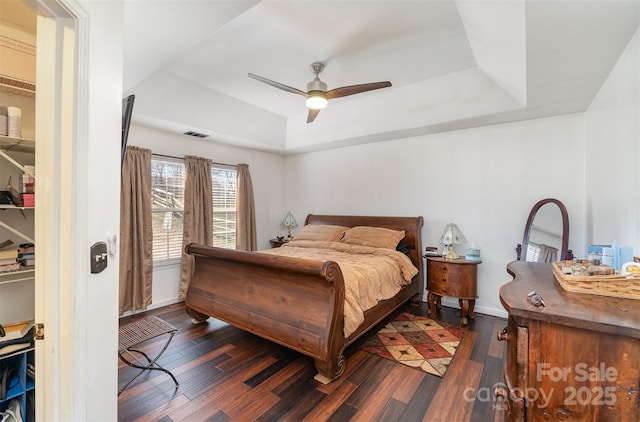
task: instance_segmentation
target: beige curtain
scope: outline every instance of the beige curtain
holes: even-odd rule
[[[255,218],[254,199],[252,183],[249,169],[247,164],[239,164],[237,167],[237,187],[236,196],[237,200],[236,209],[236,250],[255,251],[257,247],[256,237]]]
[[[151,150],[128,145],[126,150],[122,170],[121,186],[120,225],[119,312],[143,310],[151,303],[152,295],[152,272],[153,268],[152,247],[151,188]]]
[[[190,242],[211,246],[213,238],[213,215],[211,170],[212,164],[211,160],[199,157],[185,156],[185,164],[186,172],[185,179],[183,233],[183,247]],[[179,291],[179,299],[185,299],[193,271],[194,257],[182,251],[181,272]]]

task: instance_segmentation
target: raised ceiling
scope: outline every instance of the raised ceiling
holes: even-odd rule
[[[125,91],[136,95],[135,123],[178,133],[192,130],[210,135],[211,139],[285,154],[455,130],[505,122],[585,111],[639,25],[640,1],[477,0],[269,1],[165,1],[126,1],[125,6]],[[317,60],[327,64],[320,77],[331,88],[347,85],[390,80],[392,87],[330,101],[313,123],[307,125],[304,98],[272,87],[247,77],[251,72],[304,91],[313,77],[309,65]]]

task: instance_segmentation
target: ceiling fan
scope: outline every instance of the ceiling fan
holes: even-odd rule
[[[327,91],[327,84],[321,81],[318,76],[326,66],[320,62],[315,62],[311,64],[311,71],[315,74],[315,78],[307,84],[307,92],[303,91],[257,75],[249,73],[248,76],[264,83],[291,93],[302,95],[306,98],[306,105],[309,109],[307,123],[312,123],[321,110],[326,107],[329,99],[339,98],[360,93],[392,86],[389,81],[369,83],[340,87]]]

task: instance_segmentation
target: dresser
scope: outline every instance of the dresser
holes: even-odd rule
[[[638,422],[640,418],[640,301],[565,291],[554,279],[551,264],[517,261],[508,264],[507,269],[514,279],[500,288],[500,299],[508,314],[508,320],[504,329],[497,333],[498,339],[506,342],[507,352],[504,370],[504,386],[496,386],[496,396],[503,398],[506,405],[506,420],[517,421],[619,421]],[[535,307],[528,299],[528,293],[534,290],[543,298],[545,306]]]
[[[477,267],[482,261],[471,261],[464,258],[452,259],[448,259],[438,256],[424,256],[427,260],[427,285],[428,295],[427,299],[429,308],[427,313],[430,318],[435,318],[437,311],[441,306],[441,297],[443,296],[459,298],[459,302],[461,310],[461,325],[465,327],[468,323],[468,318],[475,319],[475,301],[478,297],[477,292]]]

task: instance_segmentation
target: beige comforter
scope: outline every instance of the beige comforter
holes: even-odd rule
[[[334,261],[340,266],[345,281],[344,330],[345,338],[355,331],[364,320],[364,312],[374,306],[380,301],[393,297],[404,285],[409,284],[418,271],[407,256],[400,252],[388,249],[354,245],[337,242],[333,242],[302,240],[294,240],[278,248],[260,251],[269,254],[325,261],[329,260]]]

